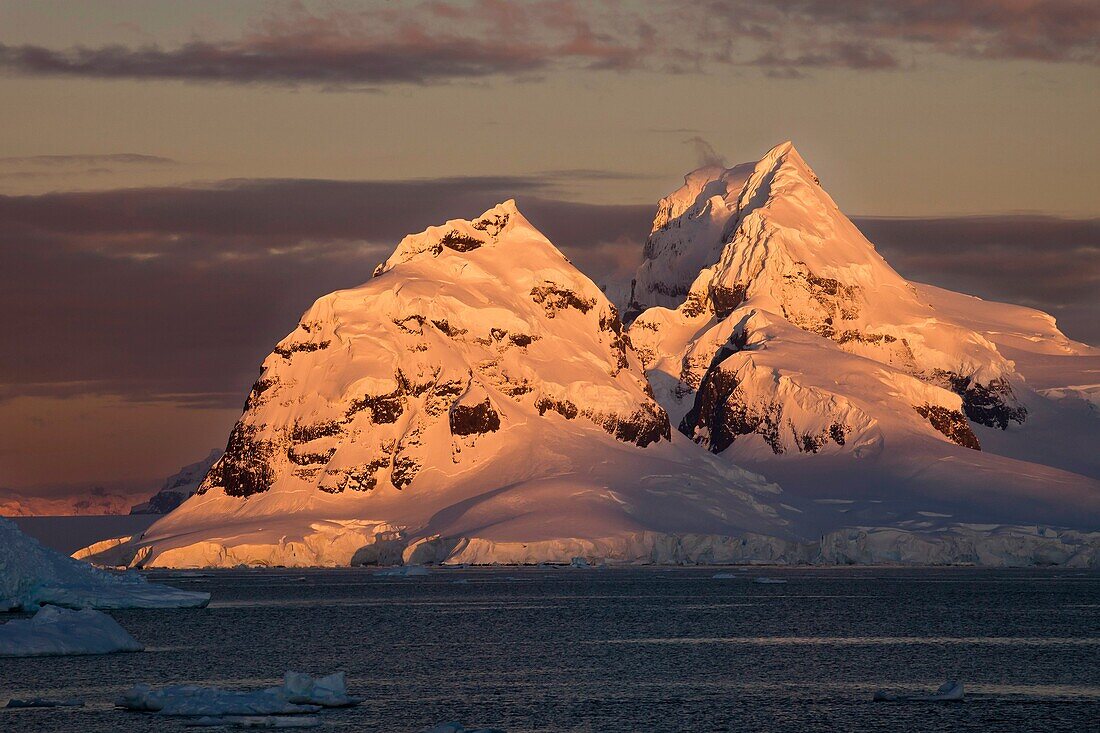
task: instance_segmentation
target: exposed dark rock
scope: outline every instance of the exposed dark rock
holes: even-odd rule
[[[707,312],[707,302],[705,297],[699,293],[693,291],[688,294],[680,309],[682,314],[690,318],[695,318]]]
[[[566,308],[575,308],[585,314],[595,306],[596,300],[582,297],[573,291],[547,281],[544,285],[533,287],[530,294],[534,302],[543,306],[546,311],[548,318],[553,318],[557,312]]]
[[[265,403],[267,399],[264,395],[279,382],[277,378],[263,378],[261,377],[253,386],[246,401],[244,408],[246,412]]]
[[[349,420],[356,413],[365,409],[369,409],[371,413],[371,421],[376,424],[393,424],[404,411],[404,398],[400,390],[396,390],[388,394],[373,396],[368,395],[361,398],[353,399],[346,412],[346,416]]]
[[[474,250],[482,246],[484,242],[478,239],[462,233],[454,231],[450,231],[443,236],[440,240],[441,244],[446,247],[459,252],[466,252]]]
[[[437,417],[450,409],[456,398],[460,396],[466,391],[468,380],[464,379],[460,380],[456,379],[436,383],[428,392],[428,396],[425,402],[425,412],[432,417]]]
[[[302,443],[309,442],[324,437],[331,437],[343,434],[343,426],[341,422],[337,421],[325,421],[325,422],[303,425],[296,422],[290,432],[290,439],[295,443]]]
[[[440,319],[438,320],[432,320],[432,324],[439,330],[448,336],[453,338],[457,336],[462,335],[468,332],[467,329],[452,327],[446,319]]]
[[[483,231],[491,237],[497,237],[509,221],[508,215],[495,214],[478,220],[472,223],[472,227],[478,230]]]
[[[933,427],[953,442],[961,446],[975,450],[981,450],[979,442],[962,412],[935,405],[925,404],[913,407],[922,417],[926,418]]]
[[[739,435],[759,434],[777,455],[784,452],[780,434],[782,407],[777,403],[771,403],[751,408],[738,394],[738,383],[734,374],[715,365],[705,374],[696,395],[695,402],[678,427],[681,432],[706,447],[713,453],[720,453],[729,447]]]
[[[411,483],[421,468],[420,463],[410,456],[402,454],[394,458],[393,463],[390,480],[392,485],[399,490]]]
[[[438,367],[432,374],[422,374],[412,375],[408,374],[399,368],[395,375],[400,390],[403,394],[415,397],[420,396],[433,387],[437,380],[439,372]]]
[[[281,344],[274,349],[274,353],[278,354],[285,359],[290,359],[294,354],[302,352],[312,352],[328,348],[330,344],[330,340],[323,340],[318,342],[296,342],[288,344]]]
[[[525,378],[521,381],[517,382],[513,382],[505,380],[497,385],[498,389],[513,399],[517,399],[533,391],[531,384]]]
[[[978,383],[971,377],[944,370],[934,370],[932,378],[934,382],[945,386],[963,398],[963,409],[967,417],[972,421],[988,427],[994,427],[1006,430],[1009,422],[1023,423],[1026,419],[1028,412],[1025,406],[1017,402],[1013,389],[1008,381],[1001,378],[993,379],[987,384]]]
[[[426,321],[424,316],[417,314],[413,314],[400,319],[393,319],[393,323],[406,333],[414,335],[423,335],[423,326]]]
[[[322,481],[320,488],[328,493],[339,493],[346,489],[363,492],[372,490],[377,484],[376,472],[379,470],[389,466],[390,462],[388,457],[375,459],[364,465],[353,468],[326,472],[328,481]]]
[[[306,466],[327,463],[336,452],[335,446],[324,451],[315,452],[304,450],[297,446],[293,446],[287,450],[287,458],[293,463],[300,466]]]
[[[744,285],[737,284],[731,287],[720,285],[711,285],[709,292],[709,298],[717,320],[724,320],[745,301],[746,289]]]
[[[566,418],[571,420],[576,418],[579,412],[576,405],[568,400],[556,400],[544,396],[536,400],[535,406],[540,415],[544,415],[547,411],[554,411]]]
[[[643,447],[662,439],[671,440],[671,427],[667,413],[655,405],[645,405],[625,417],[614,415],[605,415],[585,410],[583,414],[617,439]]]
[[[474,435],[479,435],[500,430],[500,419],[498,414],[493,408],[487,397],[483,402],[473,405],[453,404],[450,410],[449,421],[451,433],[459,436]]]
[[[254,426],[238,422],[231,433],[224,455],[214,464],[197,492],[201,494],[212,488],[222,487],[228,496],[244,497],[268,491],[276,478],[276,472],[273,462],[276,450],[273,442],[257,439],[259,429]]]
[[[609,333],[612,337],[609,345],[616,358],[615,366],[611,373],[613,376],[629,366],[628,351],[631,347],[631,342],[629,336],[626,332],[617,310],[613,305],[609,305],[608,310],[600,314],[599,327],[601,331]]]
[[[510,342],[514,345],[521,347],[528,347],[533,341],[537,340],[538,337],[525,334],[513,334],[509,336]]]

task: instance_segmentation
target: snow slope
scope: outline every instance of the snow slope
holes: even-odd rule
[[[578,543],[641,547],[673,533],[786,536],[785,509],[773,506],[778,487],[706,454],[672,429],[667,415],[655,399],[613,304],[507,201],[472,220],[455,220],[405,238],[365,285],[321,297],[267,359],[222,458],[214,464],[196,495],[126,546],[135,564],[176,566],[253,564],[345,565],[350,562],[439,561],[472,555],[491,545],[531,559],[572,558]]]
[[[685,185],[661,203],[636,281],[629,336],[641,356],[657,396],[679,429],[708,450],[778,481],[789,495],[817,502],[834,498],[867,500],[861,520],[878,525],[905,521],[929,512],[967,521],[1023,523],[1037,521],[1088,527],[1100,526],[1100,485],[1094,446],[1100,442],[1100,424],[1080,399],[1075,406],[1054,405],[1047,395],[1093,381],[1088,375],[1097,351],[1062,336],[1049,316],[1028,309],[986,302],[907,281],[889,266],[821,187],[817,177],[789,142],[775,147],[761,161],[727,170],[708,168],[688,174]],[[823,505],[802,518],[805,530],[827,531],[853,518],[842,505]],[[705,262],[688,284],[690,266]],[[1025,372],[1036,373],[1034,388]]]

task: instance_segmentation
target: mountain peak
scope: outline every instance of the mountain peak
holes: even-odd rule
[[[432,226],[419,233],[409,235],[403,238],[391,256],[375,270],[374,275],[378,276],[391,269],[395,265],[423,256],[438,257],[442,255],[461,256],[487,246],[494,245],[505,239],[518,241],[535,242],[542,246],[553,248],[552,244],[520,213],[514,199],[507,199],[470,220],[453,219],[440,226]]]

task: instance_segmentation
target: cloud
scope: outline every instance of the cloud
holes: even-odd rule
[[[650,205],[599,205],[560,201],[540,178],[487,177],[414,181],[237,180],[204,187],[167,187],[0,197],[0,309],[20,337],[8,340],[0,367],[0,397],[102,395],[191,407],[238,408],[264,357],[314,299],[330,291],[362,283],[404,235],[453,218],[471,218],[503,199],[516,196],[522,212],[596,282],[628,278],[639,261],[654,211]],[[1031,305],[1053,313],[1072,337],[1100,343],[1100,220],[1067,220],[1048,217],[1006,216],[951,219],[856,219],[858,224],[903,276],[986,297]]]
[[[686,144],[690,144],[695,148],[698,167],[726,166],[725,158],[717,153],[711,143],[699,136],[694,136],[683,141]]]
[[[524,212],[581,266],[593,272],[620,268],[619,250],[601,251],[597,245],[621,240],[625,232],[643,236],[653,215],[650,206],[593,206],[541,198],[545,186],[535,179],[487,177],[417,181],[240,180],[203,188],[172,187],[0,197],[0,308],[20,332],[0,362],[0,397],[105,394],[198,407],[238,407],[263,358],[314,299],[329,291],[362,283],[404,235],[453,218],[474,216],[506,198],[517,197]],[[621,251],[641,253],[640,238]]]
[[[237,38],[229,40],[195,40],[170,49],[155,44],[136,47],[117,45],[55,49],[37,45],[0,45],[0,68],[23,74],[139,79],[174,79],[203,82],[287,84],[313,83],[334,89],[360,89],[392,84],[426,84],[479,79],[495,75],[525,78],[565,66],[602,70],[624,70],[640,67],[651,35],[639,21],[613,32],[595,26],[614,27],[601,13],[566,0],[546,0],[514,6],[490,0],[469,4],[429,2],[316,15],[297,5],[282,13],[263,16]]]
[[[194,34],[192,41],[171,48],[159,44],[52,47],[32,44],[0,44],[0,70],[21,74],[117,79],[172,79],[196,82],[293,85],[308,84],[335,90],[377,90],[391,84],[433,84],[501,77],[530,81],[562,69],[623,72],[645,70],[692,74],[733,66],[757,68],[772,76],[796,77],[817,69],[885,70],[901,68],[900,57],[918,61],[931,54],[980,59],[1014,59],[1053,63],[1100,64],[1100,6],[1092,0],[896,0],[886,3],[869,0],[712,0],[708,2],[669,0],[635,5],[567,0],[448,2],[438,0],[314,14],[300,5],[256,19],[235,38],[216,39]]]
[[[931,283],[986,298],[1031,306],[1055,315],[1069,336],[1095,344],[1100,343],[1100,305],[1095,294],[1100,291],[1100,219],[1073,220],[1030,215],[945,218],[858,218],[855,222],[892,266],[909,279]]]
[[[23,167],[46,168],[60,168],[94,166],[101,166],[109,164],[143,166],[176,166],[180,163],[173,159],[160,156],[130,153],[115,153],[111,154],[90,154],[44,155],[9,157],[0,157],[0,168]]]

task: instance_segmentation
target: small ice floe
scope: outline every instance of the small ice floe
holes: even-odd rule
[[[712,576],[712,579],[735,579],[739,577],[739,576],[733,573],[717,573]]]
[[[397,566],[377,571],[372,574],[377,577],[413,577],[428,576],[430,573],[426,567],[418,565],[409,565],[405,566]]]
[[[764,576],[760,576],[753,579],[753,582],[757,584],[785,584],[789,581],[782,579],[772,578]]]
[[[264,716],[205,716],[184,722],[184,727],[231,727],[241,729],[299,729],[321,727],[321,719],[313,716],[292,716],[266,715]]]
[[[942,685],[933,693],[929,695],[912,695],[898,694],[883,690],[874,691],[873,701],[902,702],[935,702],[960,701],[964,699],[964,688],[961,682],[954,680],[949,680]]]
[[[14,620],[0,625],[0,657],[9,656],[21,657],[32,656],[82,655],[142,651],[144,647],[139,643],[109,615],[90,609],[76,611],[45,605],[30,619]]]
[[[5,706],[7,708],[43,708],[66,707],[83,707],[85,703],[82,699],[76,698],[55,699],[45,698],[15,699],[14,698],[9,700]]]
[[[468,584],[469,580],[464,578],[462,579],[457,579],[452,581],[452,584]]]
[[[570,567],[577,568],[587,568],[591,567],[591,566],[586,557],[580,556],[571,558]]]
[[[423,730],[422,733],[505,733],[499,729],[481,728],[465,728],[460,722],[448,722],[438,724],[434,726]]]
[[[346,707],[359,704],[363,699],[347,696],[345,674],[341,672],[318,678],[295,672],[286,672],[282,686],[255,691],[237,691],[191,685],[177,685],[156,689],[144,684],[135,685],[116,701],[117,706],[130,710],[178,716],[205,717],[291,715],[317,712],[325,707]]]

